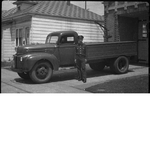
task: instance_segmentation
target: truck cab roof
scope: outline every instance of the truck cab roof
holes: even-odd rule
[[[70,34],[78,36],[77,32],[76,32],[72,30],[68,31],[59,31],[53,32],[48,35],[50,35],[54,36],[55,35],[62,35],[60,36],[65,35],[69,35]]]
[[[48,35],[46,39],[46,42],[44,43],[50,43],[48,42],[50,38],[51,40],[51,37],[53,37],[57,36],[55,40],[54,41],[58,44],[59,44],[63,43],[61,44],[68,43],[76,44],[78,40],[78,33],[72,30],[70,31],[59,31],[53,32],[49,34]]]

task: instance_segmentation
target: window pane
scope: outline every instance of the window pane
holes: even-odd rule
[[[16,38],[18,38],[18,29],[16,29]]]
[[[29,44],[29,38],[27,38],[25,39],[26,45]]]
[[[28,38],[29,38],[29,28],[28,26],[25,30],[25,37]]]
[[[18,46],[18,38],[16,38],[16,46]]]
[[[147,31],[146,24],[143,24],[142,29],[142,37],[145,38],[147,37]]]
[[[25,30],[25,40],[26,44],[29,44],[29,27],[26,27]]]
[[[22,37],[22,29],[19,29],[19,37]]]
[[[18,35],[19,31],[20,30],[16,29],[16,46],[18,46],[18,41],[19,33]]]
[[[67,37],[67,41],[72,41],[73,42],[74,41],[74,37]]]
[[[19,38],[19,46],[22,46],[22,38]]]

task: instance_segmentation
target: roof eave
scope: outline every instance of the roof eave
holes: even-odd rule
[[[12,17],[2,19],[2,22],[6,22],[13,21],[19,18],[30,16],[32,17],[33,14],[29,13],[27,14],[25,14]]]
[[[59,16],[46,14],[34,13],[31,14],[34,15],[44,16],[53,17],[61,18],[72,19],[80,20],[84,21],[82,20],[87,21],[93,21],[91,22],[95,21],[104,22],[104,20],[97,20],[87,19],[79,18],[73,17],[75,18],[71,17],[69,17],[65,16],[67,17],[63,16]]]
[[[32,4],[37,4],[38,2],[33,1],[35,2],[31,1],[17,1],[12,3],[16,5],[19,4],[23,3]]]
[[[69,17],[65,16],[67,17],[63,16],[59,16],[46,14],[42,14],[38,13],[29,12],[27,13],[18,15],[10,17],[6,18],[8,17],[2,19],[2,22],[7,22],[11,20],[15,20],[16,19],[27,16],[31,16],[32,17],[34,15],[44,16],[53,17],[61,18],[72,19],[81,20],[84,21],[82,20],[87,21],[92,21],[92,22],[96,21],[100,22],[104,22],[104,20],[100,20],[90,19],[79,18],[73,17]]]

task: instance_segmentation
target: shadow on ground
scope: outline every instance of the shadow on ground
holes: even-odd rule
[[[61,70],[54,72],[53,71],[53,75],[49,83],[51,82],[55,82],[64,81],[77,79],[77,71],[74,67],[74,69]],[[111,75],[112,73],[109,68],[105,68],[102,72],[91,70],[93,69],[88,68],[87,71],[87,78],[91,78],[100,76],[104,76]],[[14,81],[14,82],[26,84],[34,84],[30,79],[28,80],[23,79],[18,77],[19,78],[15,78]]]
[[[77,79],[77,72],[76,68],[71,68],[73,69],[65,69],[67,70],[63,69],[58,71],[54,71],[53,74],[53,75],[49,83],[51,82],[55,82],[64,81]],[[92,70],[90,67],[87,67],[87,78],[91,78],[101,76],[105,76],[113,74],[109,68],[110,67],[104,67],[106,68],[102,71],[101,72]],[[23,79],[18,76],[18,78],[15,78],[13,81],[13,82],[25,84],[34,84],[36,83],[32,82],[32,80],[28,79],[30,80],[27,80]],[[134,72],[134,70],[133,69],[129,69],[128,73],[129,72]],[[9,68],[4,68],[10,70],[12,69]]]
[[[77,70],[75,69],[69,69],[71,70],[67,70],[59,71],[54,73],[52,78],[51,81],[52,82],[57,82],[61,81],[70,80],[77,79],[78,73],[77,75]],[[100,76],[104,76],[112,74],[112,72],[107,68],[100,72],[99,71],[95,71],[89,68],[87,70],[87,78],[91,78]]]
[[[142,67],[149,67],[149,64],[144,62],[135,62],[133,63],[133,62],[129,64],[132,65]]]

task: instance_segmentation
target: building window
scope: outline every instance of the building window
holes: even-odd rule
[[[115,6],[115,2],[113,2],[109,1],[108,3],[108,7]]]
[[[19,32],[17,28],[16,31],[16,46],[20,45],[18,43],[18,38],[19,40],[18,36],[19,38],[18,33]]]
[[[21,9],[21,5],[17,5],[17,10],[20,11]]]
[[[29,44],[29,33],[30,35],[29,31],[30,33],[29,27],[26,27],[25,30],[25,43],[26,45]]]
[[[18,11],[20,11],[20,6],[16,7],[18,8]]]
[[[16,46],[22,46],[22,29],[16,29]]]
[[[19,46],[22,46],[22,41],[23,43],[22,39],[23,39],[22,29],[19,29]]]
[[[143,23],[142,28],[142,38],[147,38],[147,24],[145,23]]]
[[[30,28],[29,27],[25,27],[25,28],[16,29],[16,46],[21,46],[29,44],[29,40]]]

